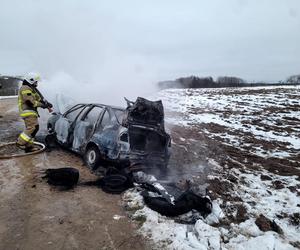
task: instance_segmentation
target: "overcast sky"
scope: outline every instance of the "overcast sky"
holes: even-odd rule
[[[189,75],[207,76],[234,75],[250,80],[281,80],[292,74],[300,74],[300,0],[191,0],[187,1],[167,0],[122,0],[118,1],[82,0],[54,0],[50,1],[26,0],[0,0],[0,74],[22,74],[28,71],[37,71],[49,78],[56,74],[66,74],[80,82],[99,82],[99,77],[108,84],[116,84],[120,82],[125,85],[130,82],[154,82],[158,80],[166,80]]]

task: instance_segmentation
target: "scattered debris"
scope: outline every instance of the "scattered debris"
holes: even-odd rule
[[[153,210],[158,212],[163,215],[172,217],[184,214],[194,209],[198,211],[201,215],[206,216],[210,213],[212,209],[212,205],[211,200],[207,197],[201,197],[195,194],[191,191],[186,191],[178,198],[172,203],[163,197],[152,197],[149,192],[143,192],[141,193],[147,206]]]
[[[105,176],[95,181],[90,181],[82,183],[82,185],[89,186],[95,186],[99,187],[105,192],[112,194],[119,194],[123,192],[132,187],[133,187],[133,182],[131,177],[130,176],[123,173],[114,174],[108,174]]]
[[[66,167],[68,168],[48,169],[45,172],[46,175],[42,178],[46,178],[48,184],[56,186],[62,186],[68,188],[72,188],[77,185],[79,178],[79,171],[77,170],[78,169]]]
[[[56,169],[47,169],[45,172],[46,175],[41,178],[47,178],[47,183],[51,185],[63,187],[67,189],[73,188],[77,185],[86,186],[94,186],[102,188],[102,190],[108,193],[115,194],[119,194],[123,192],[129,188],[133,187],[132,177],[124,172],[120,171],[116,169],[114,171],[110,170],[105,176],[93,181],[89,181],[83,182],[78,184],[79,176],[79,171],[74,168],[60,168]]]

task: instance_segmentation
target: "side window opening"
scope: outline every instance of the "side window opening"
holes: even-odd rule
[[[120,124],[122,124],[123,119],[124,115],[125,112],[122,110],[116,110],[118,109],[114,110],[115,115],[115,119],[117,119],[117,122]]]
[[[111,118],[109,113],[106,109],[105,113],[104,113],[101,121],[97,127],[97,131],[100,131],[108,125],[111,124]]]
[[[91,125],[95,125],[101,114],[103,110],[103,108],[99,107],[93,107],[89,112],[85,118],[84,121],[86,121],[90,123]]]
[[[110,124],[111,122],[110,116],[108,111],[105,111],[105,112],[102,119],[101,123],[101,127],[103,128]]]
[[[69,112],[65,115],[65,118],[71,121],[74,121],[79,113],[82,111],[83,107],[84,106],[80,106],[76,108],[75,108]]]
[[[120,136],[120,141],[126,142],[130,142],[128,140],[128,134],[129,133],[125,132]]]
[[[80,113],[78,117],[78,121],[80,121],[85,113],[90,107],[90,105],[89,105],[85,107],[84,108]]]

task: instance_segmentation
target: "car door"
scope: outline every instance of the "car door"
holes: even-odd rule
[[[118,158],[120,147],[119,149],[118,140],[118,131],[119,125],[116,119],[114,115],[113,117],[112,111],[108,108],[106,108],[106,109],[101,117],[95,130],[93,139],[96,139],[98,144],[99,144],[102,152],[106,157],[113,160]]]
[[[73,140],[72,147],[73,150],[79,152],[84,148],[89,139],[93,134],[97,124],[102,115],[104,108],[101,106],[92,106],[85,114],[78,119],[74,128]]]
[[[55,124],[55,129],[56,135],[58,142],[67,146],[69,145],[70,141],[69,142],[70,135],[72,132],[71,126],[76,120],[78,116],[83,110],[86,106],[87,105],[82,104],[78,104],[73,107],[64,113],[64,114]]]

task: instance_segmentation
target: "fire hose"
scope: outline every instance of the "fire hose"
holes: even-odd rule
[[[22,157],[30,155],[38,154],[42,152],[46,149],[46,146],[42,143],[38,142],[34,142],[35,145],[39,147],[40,148],[36,150],[31,152],[26,153],[14,154],[8,154],[0,155],[0,159],[7,159],[19,157]],[[15,142],[11,142],[9,143],[1,144],[0,147],[0,152],[2,148],[12,145],[15,145]]]

